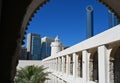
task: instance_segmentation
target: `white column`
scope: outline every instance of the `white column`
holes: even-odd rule
[[[54,69],[56,72],[56,57],[54,60]]]
[[[48,63],[49,61],[49,68],[51,71],[51,61],[49,59]]]
[[[60,72],[62,72],[62,57],[60,57]]]
[[[56,76],[55,79],[55,83],[58,83],[58,80]]]
[[[70,56],[68,55],[66,55],[66,75],[69,75],[70,73]]]
[[[65,73],[65,67],[64,69],[65,65],[65,58],[66,57],[62,56],[62,73]]]
[[[76,78],[78,71],[77,73],[78,63],[78,55],[75,53],[73,53],[73,77]]]
[[[107,49],[105,45],[101,46],[99,46],[98,49],[98,60],[99,68],[98,66],[99,70],[99,83],[108,83],[107,80],[107,66],[109,66],[107,63]]]
[[[60,72],[60,57],[58,57],[58,72]]]
[[[51,60],[51,68],[53,71],[53,60]]]
[[[55,60],[55,71],[57,71],[57,66],[56,57]]]
[[[51,70],[53,70],[53,64],[52,60],[50,60],[51,62]]]
[[[60,83],[60,79],[58,78],[57,77],[58,83]]]
[[[53,71],[53,63],[51,59],[51,68]]]
[[[90,55],[87,50],[83,50],[85,51],[82,51],[82,73],[83,79],[83,83],[87,83],[87,82],[89,75],[89,55]]]
[[[53,59],[53,70],[55,70],[55,59]]]
[[[49,69],[51,69],[51,64],[49,59],[48,63],[49,65]]]
[[[61,83],[64,83],[63,79]]]
[[[58,71],[58,58],[56,58],[56,71]]]
[[[49,60],[50,66],[50,71],[52,67],[51,60]]]
[[[55,66],[54,63],[54,58],[52,61],[53,71]]]
[[[59,56],[58,58],[58,62],[57,65],[58,63],[57,68],[59,69],[57,69],[59,73],[60,64],[59,66]]]
[[[54,83],[57,83],[57,80],[55,76],[54,77]]]

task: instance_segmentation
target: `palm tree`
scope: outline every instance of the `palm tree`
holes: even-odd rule
[[[47,77],[50,72],[45,72],[45,69],[47,69],[42,66],[38,66],[30,65],[32,66],[27,66],[24,68],[19,68],[21,69],[17,71],[15,79],[15,83],[43,83],[50,78]]]

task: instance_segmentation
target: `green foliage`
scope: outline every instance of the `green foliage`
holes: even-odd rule
[[[32,66],[27,66],[24,68],[19,68],[21,69],[17,71],[15,79],[15,83],[43,83],[46,81],[44,80],[49,80],[49,78],[47,78],[47,77],[50,72],[45,72],[45,69],[47,69],[42,66],[38,66],[30,65]]]

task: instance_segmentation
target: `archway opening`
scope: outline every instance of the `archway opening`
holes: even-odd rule
[[[91,54],[89,62],[89,75],[90,81],[93,81],[98,82],[98,53],[96,52],[93,54]]]
[[[78,73],[78,77],[82,78],[82,53],[79,53],[78,56],[78,71],[77,69]]]
[[[73,75],[73,58],[72,54],[69,55],[70,59],[70,75]]]
[[[59,35],[60,39],[64,46],[68,46],[68,47],[80,42],[86,39],[86,7],[89,5],[93,6],[94,12],[94,31],[94,35],[95,35],[107,29],[108,29],[108,9],[103,6],[103,5],[96,1],[93,1],[89,0],[85,1],[75,0],[76,1],[70,0],[69,4],[67,1],[63,0],[59,1],[51,0],[50,3],[46,4],[39,12],[38,10],[35,16],[32,20],[29,26],[28,26],[29,28],[27,32],[28,33],[36,33],[41,35],[41,39],[45,36],[52,38],[53,38],[57,35]],[[41,49],[40,58],[43,59],[51,55],[50,54],[50,52],[46,51],[45,52]],[[48,46],[46,42],[45,46],[44,43],[42,43],[41,48],[45,48]],[[105,16],[104,18],[103,20],[103,16]],[[104,12],[101,14],[99,13]],[[50,48],[46,49],[49,50]],[[47,54],[48,52],[49,54]],[[46,57],[44,57],[45,55]],[[80,36],[82,37],[79,37]]]
[[[66,73],[66,62],[67,64],[66,60],[66,56],[64,56],[65,60],[64,65],[65,63],[64,68],[64,73]]]
[[[114,49],[113,50],[110,57],[110,83],[120,83],[120,47],[117,47]]]

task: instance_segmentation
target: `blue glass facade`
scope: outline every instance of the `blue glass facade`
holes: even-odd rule
[[[41,44],[41,40],[40,35],[36,34],[34,34],[30,33],[29,37],[30,35],[29,40],[30,43],[29,44],[30,51],[29,56],[30,58],[28,59],[35,60],[40,60],[40,54]]]
[[[43,59],[49,56],[50,56],[51,52],[51,49],[50,44],[49,44],[45,42],[43,44],[42,42],[41,54],[41,59]]]
[[[32,45],[31,52],[31,56],[33,60],[39,60],[40,58],[40,52],[41,44],[41,40],[40,36],[34,36],[33,34],[32,39]]]
[[[54,40],[50,38],[44,38],[44,39],[41,45],[41,59],[43,59],[50,56],[51,54],[51,45],[50,47],[51,43],[51,42],[55,41]]]

